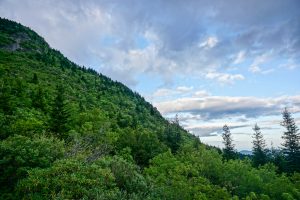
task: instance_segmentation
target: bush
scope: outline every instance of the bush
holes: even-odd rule
[[[64,144],[63,142],[53,138],[49,138],[42,136],[31,138],[24,136],[16,135],[8,138],[0,142],[0,183],[2,187],[13,188],[17,181],[23,178],[27,175],[27,170],[34,168],[44,168],[48,167],[57,159],[63,158],[64,150]]]

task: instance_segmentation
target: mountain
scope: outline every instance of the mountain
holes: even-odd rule
[[[253,168],[250,160],[226,160],[219,149],[202,144],[198,138],[190,134],[179,125],[178,119],[166,121],[157,110],[141,96],[124,85],[101,74],[92,69],[77,65],[49,46],[44,39],[30,29],[10,20],[0,18],[0,199],[196,199],[300,199],[299,174],[288,177],[284,174],[278,174],[274,165],[270,164],[257,168]]]
[[[91,69],[79,66],[64,57],[60,52],[49,47],[45,40],[28,28],[14,22],[5,19],[1,19],[0,28],[0,47],[1,51],[0,70],[1,90],[4,95],[1,102],[1,108],[4,114],[14,115],[0,135],[2,140],[12,134],[12,125],[20,133],[26,135],[34,133],[42,130],[55,132],[51,126],[51,117],[52,107],[60,87],[63,87],[63,94],[65,101],[65,107],[71,116],[77,115],[83,119],[74,119],[70,117],[66,125],[66,132],[74,131],[78,132],[84,122],[79,120],[83,120],[97,116],[94,120],[104,123],[108,129],[119,134],[129,128],[145,130],[150,130],[156,136],[170,125],[150,103],[146,102],[144,98],[121,83],[113,80]],[[188,139],[194,138],[179,126],[179,131],[183,138]],[[28,123],[35,123],[28,127],[20,127],[18,121],[22,119]],[[37,123],[40,127],[36,127]]]
[[[252,151],[248,150],[241,150],[239,153],[243,155],[251,155],[254,153]]]

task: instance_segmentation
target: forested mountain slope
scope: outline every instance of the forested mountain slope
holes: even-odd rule
[[[276,169],[271,163],[258,168],[253,168],[250,160],[225,160],[219,152],[200,143],[199,139],[182,129],[177,120],[170,122],[164,119],[156,109],[139,95],[124,85],[98,73],[94,70],[81,67],[65,58],[60,52],[49,47],[45,40],[28,28],[6,19],[0,19],[0,171],[1,199],[296,199],[300,199],[299,173],[287,178],[284,174],[277,174]]]

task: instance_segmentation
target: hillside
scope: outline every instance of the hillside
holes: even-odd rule
[[[49,46],[44,39],[28,28],[7,19],[0,19],[0,169],[1,199],[296,199],[300,199],[300,175],[296,173],[291,178],[283,174],[278,174],[274,165],[267,164],[259,168],[253,168],[250,160],[225,160],[218,150],[201,144],[198,138],[190,134],[180,126],[177,119],[171,122],[166,121],[157,110],[141,96],[124,85],[109,78],[91,69],[77,65]]]

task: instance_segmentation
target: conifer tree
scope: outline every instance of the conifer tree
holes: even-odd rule
[[[66,125],[68,121],[69,115],[69,114],[66,108],[64,89],[61,85],[57,87],[56,96],[56,97],[53,104],[51,115],[51,120],[50,125],[51,131],[57,135],[58,137],[63,139],[66,138],[68,129]]]
[[[9,87],[3,86],[5,84],[2,84],[2,87],[0,89],[0,112],[3,112],[5,114],[11,114],[13,110],[13,106],[12,104],[13,96],[11,94],[11,89]]]
[[[37,84],[39,83],[38,77],[36,73],[34,73],[34,75],[32,79],[32,83]]]
[[[291,114],[286,107],[282,113],[283,121],[281,122],[281,126],[285,127],[286,129],[282,137],[284,139],[284,143],[282,144],[283,148],[282,149],[284,154],[286,158],[286,162],[287,172],[300,171],[300,135],[298,132],[298,128],[295,123],[294,119],[291,115]]]
[[[45,111],[46,107],[46,102],[44,88],[43,90],[42,86],[38,86],[34,92],[32,96],[32,104],[35,108],[42,109],[40,110]]]
[[[236,158],[236,153],[234,147],[233,140],[231,136],[231,133],[229,127],[225,124],[223,127],[223,132],[222,134],[223,142],[225,146],[223,150],[223,155],[226,160],[232,159]]]
[[[179,148],[181,144],[182,140],[181,134],[180,131],[180,125],[178,115],[176,114],[175,118],[172,120],[170,122],[167,127],[165,131],[165,141],[167,145],[168,146],[169,146],[173,154],[174,153],[179,149]]]
[[[253,128],[254,132],[253,137],[254,140],[252,141],[253,145],[253,149],[252,147],[253,153],[253,165],[257,167],[260,165],[264,165],[267,161],[267,154],[265,141],[262,134],[260,130],[260,128],[256,123],[255,126]]]
[[[173,123],[175,127],[175,132],[174,136],[175,144],[175,149],[178,150],[182,141],[182,139],[180,131],[181,126],[180,125],[178,114],[176,114],[175,118],[173,122]]]
[[[275,149],[272,142],[271,143],[271,148],[269,152],[268,159],[271,160],[272,163],[277,167],[277,171],[281,173],[282,172],[284,172],[285,164],[283,152],[278,149]]]

